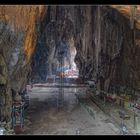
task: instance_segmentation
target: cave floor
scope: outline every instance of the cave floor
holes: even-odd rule
[[[95,106],[92,106],[96,113],[96,117],[94,118],[90,115],[89,114],[87,110],[79,104],[77,99],[75,95],[75,93],[84,93],[86,90],[86,88],[65,88],[64,91],[64,106],[62,109],[58,109],[57,106],[58,88],[38,87],[33,87],[31,92],[29,94],[31,99],[30,104],[28,108],[25,113],[25,130],[24,134],[29,134],[33,135],[37,134],[50,135],[99,135],[117,135],[119,134],[119,130],[115,124],[111,121],[111,119]]]

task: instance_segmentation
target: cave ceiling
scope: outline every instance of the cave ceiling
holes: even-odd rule
[[[126,17],[131,20],[131,19],[132,15],[131,17],[132,8],[134,7],[131,7],[135,5],[110,5],[111,7],[116,9],[117,10]],[[136,20],[135,18],[136,22],[136,28],[139,29],[140,29],[140,5],[136,5],[135,12],[136,12],[135,16],[136,14]]]

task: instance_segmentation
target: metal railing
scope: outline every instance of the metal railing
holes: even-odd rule
[[[94,95],[93,93],[91,94],[90,92],[91,97],[92,95],[92,99],[93,99],[95,104],[97,104],[102,111],[110,116],[117,122],[119,122],[114,115],[112,117],[111,112],[112,111],[108,109],[108,112],[105,108],[108,104],[109,106],[109,103],[106,98],[107,96],[112,94],[113,93],[109,93],[107,92],[102,90],[98,90],[98,91],[99,92],[101,96],[96,96],[94,92]],[[119,106],[117,107],[121,107],[120,110],[122,110],[126,113],[124,114],[128,114],[126,112],[130,113],[133,117],[134,118],[133,122],[134,123],[130,125],[130,124],[131,123],[127,124],[127,126],[131,132],[130,132],[132,135],[132,130],[138,131],[137,130],[137,121],[136,123],[137,119],[136,119],[138,116],[138,112],[137,114],[136,110],[130,110],[130,108],[123,105],[124,106],[120,105],[122,106],[116,104],[116,100],[115,102],[110,102],[112,105],[114,105],[112,104]],[[125,97],[119,97],[117,96],[116,98],[124,102],[123,104],[126,102],[130,101],[129,100],[124,98]],[[103,99],[104,100],[103,104],[99,103],[102,102]],[[93,90],[96,92],[97,90]],[[133,107],[135,107],[134,105]],[[100,98],[101,97],[103,98]]]

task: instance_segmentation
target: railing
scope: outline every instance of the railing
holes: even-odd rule
[[[122,107],[122,109],[123,109],[126,114],[127,114],[126,111],[130,113],[133,117],[134,119],[133,124],[129,125],[131,124],[127,125],[130,130],[135,129],[133,130],[137,131],[136,125],[137,123],[136,121],[136,117],[140,117],[138,110],[133,102],[130,101],[132,100],[126,99],[123,97],[116,96],[116,100],[115,99],[113,103],[113,99],[111,103],[110,101],[110,103],[118,106],[119,108],[121,105],[120,111]],[[106,97],[112,95],[112,93],[109,93],[105,91],[101,90],[95,90],[96,89],[93,90],[95,94],[96,91],[98,91],[100,93],[98,97],[98,94],[97,97],[94,93],[94,95],[90,93],[90,94],[95,102],[100,106],[101,110],[102,110],[106,113],[110,115],[110,116],[114,118],[115,121],[117,119],[113,117],[115,116],[111,116],[111,114],[110,110],[106,111],[105,108],[106,105],[109,104],[109,103]],[[125,103],[126,101],[128,104],[129,100],[132,104],[133,105],[129,106],[128,107],[129,103],[126,108]],[[123,105],[121,104],[117,105],[117,103],[116,102],[118,98],[122,103],[123,101]],[[104,100],[103,104],[100,104],[101,100]],[[123,117],[122,119],[124,119]]]
[[[16,131],[21,131],[22,128],[23,130],[24,124],[24,102],[15,102],[12,107],[12,128]]]

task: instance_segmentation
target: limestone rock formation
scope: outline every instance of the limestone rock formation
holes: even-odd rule
[[[33,59],[33,64],[32,68],[34,69],[33,77],[38,75],[37,82],[44,81],[47,74],[53,73],[52,71],[57,69],[59,65],[58,57],[56,53],[60,47],[64,39],[67,47],[68,53],[71,49],[69,48],[76,48],[76,54],[75,61],[79,70],[79,76],[84,79],[95,79],[99,85],[98,84],[98,89],[109,90],[111,85],[118,85],[125,86],[138,89],[139,87],[140,80],[139,53],[139,30],[135,28],[135,35],[136,41],[134,44],[133,33],[130,27],[130,20],[114,9],[109,6],[48,6],[48,13],[46,16],[46,24],[44,24],[42,32],[39,40],[44,43],[38,45]],[[66,60],[65,64],[66,63],[70,60]],[[68,55],[69,58],[72,55]]]
[[[51,75],[56,74],[57,69],[59,69],[60,61],[59,59],[61,51],[65,52],[64,53],[64,57],[63,59],[64,63],[64,66],[69,68],[72,67],[73,51],[75,47],[74,40],[74,27],[73,22],[71,18],[74,18],[74,14],[72,15],[71,15],[74,9],[74,7],[68,6],[49,6],[48,9],[48,13],[46,17],[46,24],[40,28],[43,28],[39,40],[36,50],[33,57],[32,70],[33,68],[32,78],[34,82],[40,82],[44,81],[45,82],[47,76],[45,75]]]
[[[27,82],[28,75],[31,69],[30,65],[33,52],[36,45],[37,37],[39,30],[39,23],[43,20],[44,14],[46,14],[47,7],[45,6],[0,6],[0,60],[0,121],[4,122],[4,121],[8,123],[9,122],[11,117],[12,97],[11,89],[15,91],[16,92],[20,92],[25,86]]]

